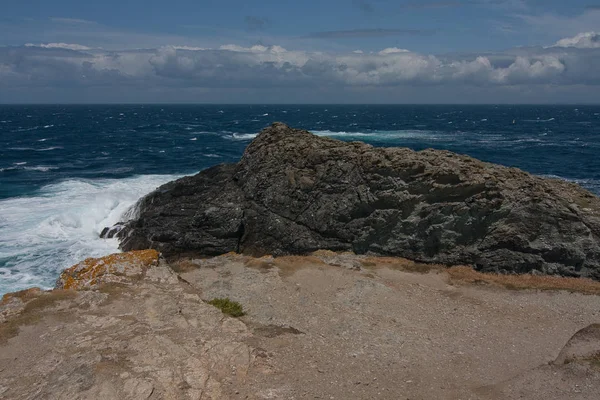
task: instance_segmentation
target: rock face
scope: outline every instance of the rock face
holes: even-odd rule
[[[376,148],[360,142],[346,143],[275,123],[261,132],[248,147],[239,163],[220,165],[164,185],[140,201],[138,218],[127,223],[117,235],[124,250],[155,248],[168,256],[186,254],[216,255],[233,251],[256,255],[304,254],[320,249],[399,256],[419,261],[447,264],[468,264],[485,271],[533,272],[600,278],[600,199],[575,184],[533,176],[520,170],[486,163],[447,151],[427,150],[417,152],[404,148]]]

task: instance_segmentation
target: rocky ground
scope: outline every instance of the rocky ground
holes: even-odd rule
[[[81,263],[66,272],[57,286],[72,288],[44,292],[33,290],[5,296],[0,307],[0,399],[451,399],[597,399],[600,392],[600,324],[600,300],[598,296],[561,291],[511,290],[485,284],[467,285],[455,281],[443,270],[402,260],[320,252],[307,257],[255,258],[232,254],[214,258],[159,261],[157,253],[146,252]],[[224,296],[243,304],[246,316],[232,319],[204,301]]]

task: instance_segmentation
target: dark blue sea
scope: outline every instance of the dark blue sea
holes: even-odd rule
[[[418,150],[428,148],[445,149],[469,155],[487,161],[521,168],[531,173],[574,181],[600,195],[600,106],[490,106],[300,105],[261,106],[187,105],[115,105],[53,106],[0,106],[0,294],[32,286],[51,287],[61,270],[87,257],[104,255],[116,251],[118,244],[113,240],[100,240],[98,236],[103,227],[119,221],[122,214],[142,196],[163,183],[183,175],[192,174],[218,163],[237,161],[247,145],[263,127],[277,121],[343,140],[361,140],[377,146],[403,146]]]

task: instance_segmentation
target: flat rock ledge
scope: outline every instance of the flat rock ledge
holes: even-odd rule
[[[534,176],[518,169],[499,166],[449,152],[429,149],[417,152],[404,148],[376,148],[360,142],[347,142],[317,136],[276,122],[262,131],[248,147],[237,164],[222,164],[162,186],[138,202],[137,217],[114,230],[124,250],[156,249],[167,257],[189,254],[209,256],[235,252],[256,256],[294,254],[303,255],[322,249],[408,258],[419,262],[474,266],[477,270],[511,273],[537,273],[600,279],[600,199],[574,183]]]
[[[232,253],[212,258],[182,259],[169,265],[154,252],[133,252],[84,261],[65,271],[52,291],[33,289],[5,295],[0,303],[0,399],[338,399],[469,399],[596,400],[600,389],[600,331],[598,323],[600,296],[565,292],[511,291],[490,286],[456,285],[449,279],[451,270],[401,259],[319,251],[308,256],[252,257]],[[239,319],[228,317],[206,302],[214,298],[229,298],[242,304],[247,314]]]

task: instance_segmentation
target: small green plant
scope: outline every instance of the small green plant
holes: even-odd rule
[[[229,315],[233,317],[240,317],[244,315],[243,307],[239,302],[233,301],[228,298],[214,298],[207,303],[217,308],[218,308],[225,314]]]

